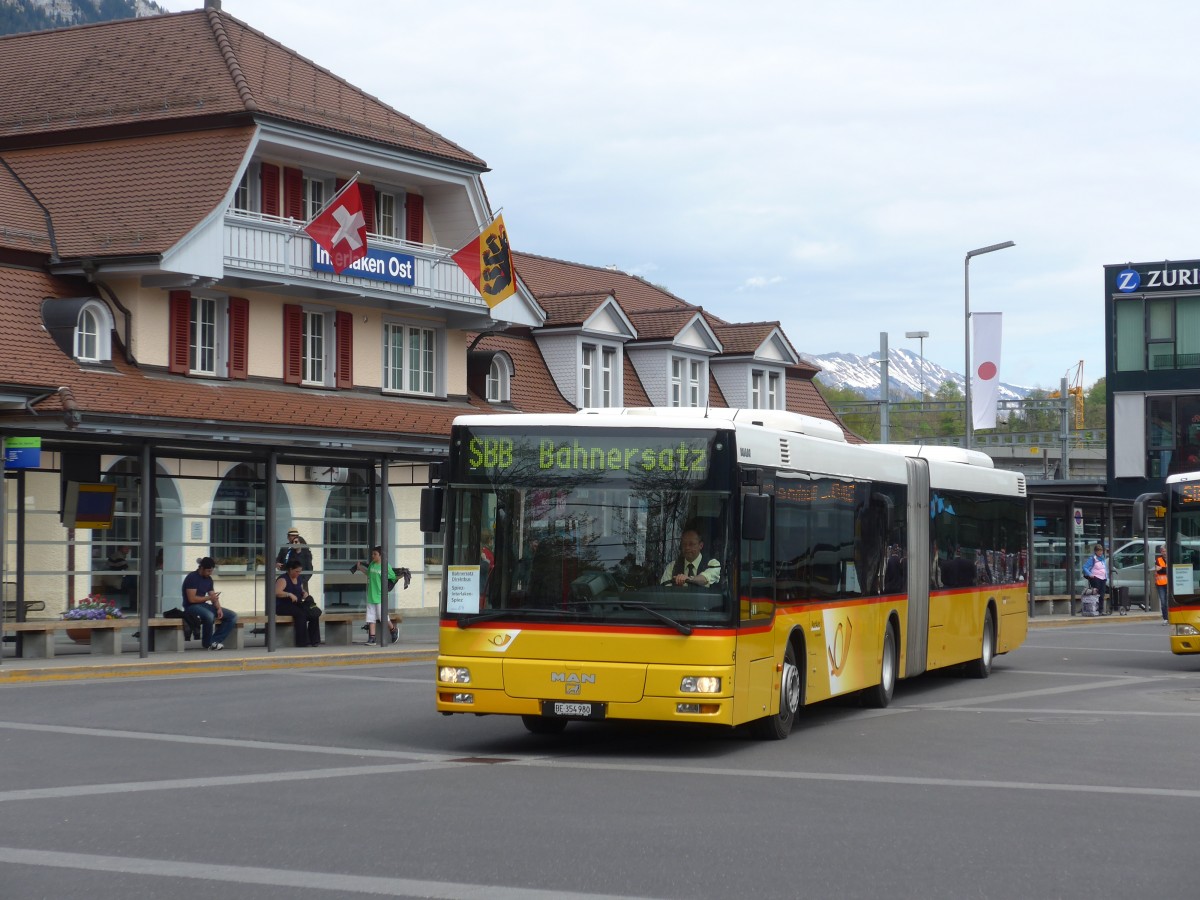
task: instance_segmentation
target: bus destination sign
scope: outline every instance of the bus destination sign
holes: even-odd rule
[[[625,433],[608,435],[591,432],[587,436],[472,434],[464,441],[465,450],[464,461],[468,474],[552,474],[611,473],[624,475],[667,474],[698,480],[707,478],[710,467],[710,436],[684,438],[667,434]]]

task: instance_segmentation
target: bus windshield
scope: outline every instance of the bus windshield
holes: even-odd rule
[[[688,633],[694,625],[727,625],[733,622],[729,529],[735,466],[730,432],[648,428],[570,432],[530,429],[516,433],[500,427],[456,426],[451,443],[452,508],[447,511],[447,583],[442,612],[460,615],[460,626],[487,618],[667,626]]]
[[[1189,481],[1169,485],[1171,510],[1168,561],[1172,599],[1182,603],[1195,603],[1200,592],[1200,481]]]

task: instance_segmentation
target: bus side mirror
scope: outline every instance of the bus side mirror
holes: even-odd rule
[[[770,497],[766,494],[747,494],[743,495],[743,503],[741,521],[741,536],[742,540],[759,541],[766,539],[769,513]]]
[[[423,532],[430,533],[436,533],[441,531],[445,489],[438,487],[428,487],[421,490],[420,505],[420,527]]]

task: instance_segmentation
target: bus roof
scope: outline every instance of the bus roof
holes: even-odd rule
[[[1164,482],[1168,485],[1183,483],[1189,483],[1195,481],[1200,481],[1200,471],[1195,472],[1183,472],[1169,475]]]
[[[903,457],[927,459],[932,487],[1023,496],[1026,492],[1024,475],[994,468],[987,454],[953,447],[891,444],[849,445],[837,424],[813,417],[779,410],[720,408],[651,408],[587,409],[571,414],[468,415],[455,419],[455,425],[516,431],[536,427],[570,429],[635,426],[650,429],[735,430],[742,463],[824,473],[833,477],[867,478],[899,483],[907,481]]]
[[[688,427],[702,429],[726,428],[737,425],[752,425],[777,431],[809,435],[826,440],[845,443],[844,433],[837,424],[816,417],[779,410],[725,408],[649,407],[589,408],[570,414],[517,414],[501,417],[490,415],[469,415],[456,418],[455,423],[475,427],[495,426],[508,429],[534,426],[575,428],[582,427],[629,427],[631,417],[637,417],[639,427],[670,428]]]

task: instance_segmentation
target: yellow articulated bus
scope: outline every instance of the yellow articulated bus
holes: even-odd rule
[[[833,423],[780,410],[656,409],[585,410],[573,415],[466,416],[454,422],[446,477],[422,498],[422,529],[446,534],[435,707],[444,714],[516,714],[533,733],[559,733],[571,720],[643,720],[752,726],[764,738],[785,739],[801,706],[856,692],[879,708],[890,703],[897,680],[953,665],[987,678],[995,655],[1017,648],[1027,636],[1027,502],[1023,476],[993,469],[987,455],[953,448],[851,445]]]
[[[1200,472],[1189,472],[1167,476],[1163,493],[1145,494],[1137,498],[1134,509],[1134,522],[1145,530],[1146,515],[1150,505],[1166,507],[1168,539],[1165,544],[1168,581],[1168,618],[1171,649],[1174,654],[1200,654]],[[1156,548],[1151,543],[1150,553]]]

